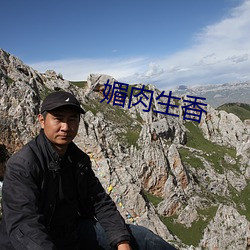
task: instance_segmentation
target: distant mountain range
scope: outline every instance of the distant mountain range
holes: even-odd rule
[[[212,84],[210,85],[200,86],[196,86],[190,87],[185,85],[181,85],[177,87],[177,88],[173,90],[173,94],[178,95],[191,95],[199,97],[205,97],[206,99],[205,103],[209,104],[210,105],[215,108],[224,104],[229,103],[245,103],[250,104],[250,80],[249,82],[239,83]]]

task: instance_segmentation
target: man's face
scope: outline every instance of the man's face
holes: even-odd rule
[[[65,106],[49,111],[48,110],[45,120],[41,114],[38,117],[40,123],[42,128],[44,129],[44,132],[47,137],[56,148],[67,148],[67,146],[75,137],[78,131],[79,123],[79,116],[80,116],[79,112],[75,109],[69,106]]]

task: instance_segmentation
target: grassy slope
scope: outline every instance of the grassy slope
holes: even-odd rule
[[[185,125],[188,131],[187,136],[187,144],[186,146],[197,149],[202,151],[201,156],[205,158],[215,169],[219,173],[224,173],[227,169],[231,169],[232,171],[239,172],[238,163],[235,149],[217,145],[205,139],[197,123],[195,122],[186,122]],[[177,216],[165,217],[161,217],[162,220],[173,234],[177,235],[185,244],[197,246],[203,234],[204,230],[212,218],[214,217],[217,210],[217,206],[212,205],[212,202],[210,206],[203,210],[198,210],[199,218],[194,222],[190,228],[188,228],[181,224],[176,222]],[[226,198],[218,195],[211,194],[207,190],[202,195],[207,196],[207,199],[214,202],[220,203],[226,203],[229,201],[234,201],[240,213],[245,215],[250,219],[250,207],[250,203],[247,197],[248,192],[250,189],[250,184],[241,192],[237,192],[232,186],[231,191],[231,197]],[[90,104],[88,108],[94,113],[98,111],[104,112],[105,117],[113,122],[119,121],[119,123],[125,125],[128,129],[132,122],[123,109],[109,105],[109,107],[104,103],[95,102]],[[203,164],[201,160],[194,155],[196,154],[191,154],[189,150],[185,148],[179,149],[179,151],[184,165],[190,165],[196,168],[202,168]],[[143,193],[151,203],[156,207],[162,199],[160,197],[156,197],[149,193],[145,192]],[[224,161],[224,155],[228,154],[236,160],[237,164],[231,165]],[[250,113],[250,109],[248,110],[248,106],[241,105],[238,110],[243,110],[241,118],[244,117],[248,117],[248,112]],[[132,142],[130,138],[138,137],[139,128],[136,132],[135,130],[136,136],[132,135],[128,137],[129,130],[127,136],[127,142],[131,142],[128,144],[134,144],[135,140]],[[242,202],[247,209],[246,210],[242,209]],[[232,109],[230,109],[231,113]]]
[[[232,113],[236,115],[243,121],[247,119],[250,119],[250,106],[249,104],[239,103],[228,103],[223,105],[222,105],[217,108],[219,110],[223,110],[227,112],[228,113]]]
[[[87,81],[71,81],[72,84],[78,87],[82,88],[86,88],[87,84]]]
[[[201,195],[208,198],[208,205],[206,209],[198,211],[199,217],[192,225],[189,229],[181,224],[176,222],[177,215],[169,217],[161,217],[162,220],[173,234],[177,235],[182,242],[188,245],[198,246],[199,242],[202,237],[204,230],[212,218],[214,217],[217,210],[217,206],[213,206],[214,202],[218,203],[231,204],[233,201],[240,214],[245,215],[249,221],[250,219],[250,202],[248,198],[250,190],[250,184],[248,184],[246,188],[241,192],[236,191],[233,187],[229,187],[231,192],[230,197],[225,197],[213,194],[206,189]],[[236,153],[235,149],[217,145],[209,141],[204,138],[197,122],[186,122],[185,125],[188,131],[187,136],[187,146],[191,148],[195,148],[202,151],[202,153],[191,153],[188,148],[183,148],[179,149],[183,164],[187,167],[190,165],[195,168],[203,168],[202,161],[195,156],[198,154],[204,158],[213,166],[218,173],[224,173],[228,168],[236,173],[240,172],[238,165],[238,160],[236,157]],[[232,165],[229,164],[224,161],[224,154],[228,154],[236,160],[236,164]],[[157,207],[156,197],[146,194],[147,198]]]
[[[118,106],[112,106],[111,104],[107,104],[106,101],[105,101],[101,103],[101,98],[98,98],[90,100],[84,105],[85,110],[90,110],[95,116],[97,112],[101,112],[104,116],[105,120],[109,121],[113,124],[118,128],[122,128],[126,130],[126,133],[121,133],[117,135],[120,143],[124,144],[124,146],[129,146],[131,145],[138,146],[136,142],[138,140],[141,128],[141,125],[140,125],[142,121],[139,115],[138,115],[136,120],[130,117],[126,109],[122,108]]]

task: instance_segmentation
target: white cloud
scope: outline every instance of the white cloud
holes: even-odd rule
[[[101,58],[97,59],[78,59],[54,61],[49,61],[41,62],[30,64],[30,66],[39,71],[44,72],[49,69],[55,70],[58,73],[62,73],[65,79],[73,80],[86,80],[90,73],[106,74],[111,75],[117,79],[121,79],[125,78],[131,74],[131,72],[140,72],[143,66],[147,60],[146,58],[139,57],[137,58],[119,58],[105,59]]]
[[[246,54],[238,55],[234,55],[230,57],[227,58],[227,60],[237,63],[240,63],[248,60],[249,59],[249,55],[245,53]]]
[[[62,74],[66,79],[75,80],[79,80],[86,79],[90,73],[103,73],[111,75],[120,81],[131,83],[152,83],[161,89],[166,89],[181,84],[185,84],[220,83],[250,80],[250,62],[249,58],[250,54],[250,34],[249,30],[250,24],[250,0],[246,0],[238,7],[233,9],[229,15],[219,22],[206,27],[198,34],[194,35],[194,42],[193,46],[187,49],[163,58],[148,58],[144,57],[126,58],[98,59],[90,59],[63,61],[48,62],[33,64],[31,66],[40,71],[49,69],[53,69]]]

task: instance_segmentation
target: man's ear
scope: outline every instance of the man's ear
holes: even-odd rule
[[[38,120],[41,126],[41,128],[44,128],[44,120],[45,122],[43,115],[42,114],[38,114]]]

